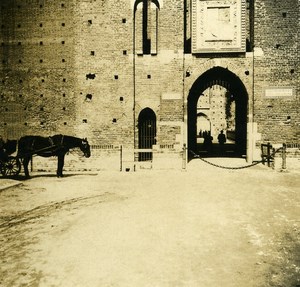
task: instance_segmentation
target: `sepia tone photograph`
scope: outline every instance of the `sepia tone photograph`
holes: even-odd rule
[[[300,0],[1,0],[0,5],[0,287],[300,287],[300,49],[299,45],[300,13]]]

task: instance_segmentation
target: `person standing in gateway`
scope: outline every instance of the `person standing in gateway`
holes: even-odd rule
[[[218,136],[218,140],[221,154],[222,153],[224,152],[224,145],[226,141],[226,137],[222,129],[219,135]]]

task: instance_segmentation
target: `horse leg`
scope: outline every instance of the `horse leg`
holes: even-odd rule
[[[63,172],[64,160],[65,154],[61,154],[59,155],[58,156],[58,162],[57,173],[57,177],[63,177]]]
[[[29,171],[28,166],[30,161],[30,157],[27,157],[23,158],[23,164],[25,176],[27,178],[29,178]]]

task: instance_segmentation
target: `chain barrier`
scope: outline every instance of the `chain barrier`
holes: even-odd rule
[[[283,147],[279,147],[279,148],[275,150],[275,148],[273,151],[271,155],[269,156],[273,158],[274,158],[275,154],[283,149]]]
[[[204,162],[211,165],[215,167],[226,169],[235,170],[249,168],[257,165],[264,162],[263,161],[263,160],[256,162],[255,162],[251,164],[239,167],[232,167],[224,166],[216,164],[213,163],[208,161],[201,157],[197,154],[191,150],[189,151],[193,154],[194,158],[198,158]]]
[[[198,158],[204,162],[211,165],[215,167],[226,169],[238,170],[239,169],[249,168],[257,165],[266,161],[265,159],[260,160],[262,161],[257,161],[251,164],[239,167],[232,167],[224,166],[216,164],[213,163],[207,160],[206,160],[199,155],[194,152],[191,149],[190,151],[193,155],[194,158]],[[267,157],[272,160],[274,160],[275,154],[282,150],[284,148],[280,147],[277,150],[273,149],[273,152],[268,156]]]

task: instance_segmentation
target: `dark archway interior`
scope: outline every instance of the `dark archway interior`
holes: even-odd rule
[[[156,144],[156,116],[153,110],[149,108],[145,108],[140,112],[138,120],[139,140],[139,149],[152,149],[152,145]],[[143,161],[152,160],[152,152],[140,152],[139,155],[139,161]]]
[[[191,153],[199,153],[199,146],[197,143],[197,104],[199,99],[207,88],[217,85],[224,87],[234,97],[235,103],[235,140],[231,147],[232,149],[230,156],[241,156],[246,154],[247,126],[248,96],[245,86],[238,77],[227,69],[220,67],[214,67],[203,74],[195,81],[190,90],[188,98],[188,148]],[[218,155],[212,151],[205,155],[213,156]],[[228,156],[224,154],[220,156]]]

